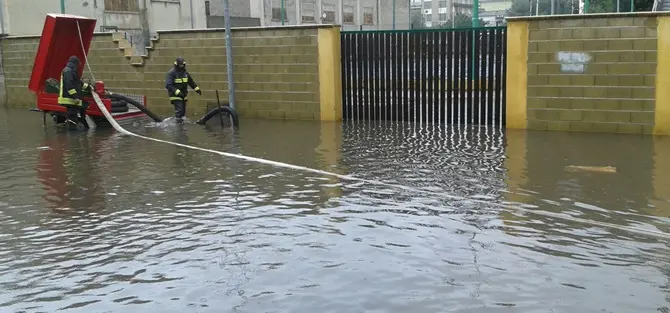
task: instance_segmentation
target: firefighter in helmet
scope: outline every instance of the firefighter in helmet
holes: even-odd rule
[[[82,82],[79,76],[79,71],[80,61],[78,57],[73,55],[69,59],[64,69],[62,70],[60,80],[60,88],[58,100],[58,104],[65,106],[67,109],[66,113],[67,117],[66,122],[72,128],[76,128],[77,124],[81,123],[88,128],[85,118],[87,103],[81,100],[82,95],[82,91],[91,91],[91,87],[86,83]]]
[[[188,91],[188,87],[191,87],[194,91],[200,95],[203,93],[186,69],[186,61],[181,57],[176,57],[173,68],[169,70],[166,76],[166,90],[167,88],[169,98],[175,110],[175,115],[177,122],[181,123],[186,113],[186,108]]]

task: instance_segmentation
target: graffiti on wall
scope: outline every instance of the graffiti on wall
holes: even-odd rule
[[[567,52],[561,51],[556,54],[556,60],[560,63],[562,72],[573,73],[584,73],[587,63],[591,61],[591,57],[588,53],[582,52]]]

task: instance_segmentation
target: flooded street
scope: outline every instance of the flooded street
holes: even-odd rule
[[[0,157],[5,164],[0,170],[0,312],[339,312],[610,312],[670,312],[670,138],[627,135],[506,131],[469,127],[416,126],[386,123],[325,123],[290,121],[242,120],[239,131],[221,130],[214,118],[207,129],[197,125],[137,127],[128,130],[147,136],[405,186],[401,189],[261,164],[115,134],[112,130],[97,129],[94,133],[58,131],[50,122],[44,130],[41,113],[0,108]]]

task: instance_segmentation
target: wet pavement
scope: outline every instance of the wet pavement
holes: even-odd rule
[[[207,129],[196,125],[140,125],[129,129],[142,135],[406,186],[400,189],[245,161],[115,134],[111,129],[92,132],[62,132],[51,126],[43,129],[41,114],[23,109],[0,109],[0,157],[4,162],[0,176],[0,312],[350,312],[670,312],[670,177],[670,138],[629,135],[508,131],[473,127],[415,126],[380,122],[354,123],[242,120],[240,130],[220,129],[214,118]]]

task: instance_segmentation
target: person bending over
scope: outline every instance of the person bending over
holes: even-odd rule
[[[81,81],[78,73],[79,71],[80,61],[77,56],[72,55],[69,59],[64,69],[62,70],[60,80],[60,88],[58,100],[58,104],[62,105],[66,107],[66,114],[67,118],[65,122],[72,128],[76,128],[78,123],[82,123],[87,128],[89,127],[85,120],[86,110],[88,104],[84,101],[81,100],[82,94],[82,90],[91,91],[91,86]]]

